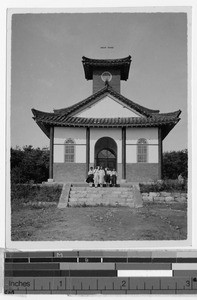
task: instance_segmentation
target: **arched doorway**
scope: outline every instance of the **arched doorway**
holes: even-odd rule
[[[117,171],[117,145],[115,141],[112,138],[108,137],[102,137],[96,142],[95,147],[95,166],[102,166],[103,168],[107,167],[112,170],[112,169],[116,169]]]

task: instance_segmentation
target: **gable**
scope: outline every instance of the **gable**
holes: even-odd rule
[[[94,103],[87,107],[83,110],[74,115],[75,117],[90,118],[118,118],[118,117],[122,118],[131,117],[137,117],[141,116],[140,114],[132,110],[118,100],[113,97],[109,96],[104,96],[103,98],[95,103]]]

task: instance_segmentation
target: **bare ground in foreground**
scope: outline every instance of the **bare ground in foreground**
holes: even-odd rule
[[[75,241],[73,240],[94,241],[143,240],[182,240],[187,238],[187,205],[183,203],[163,204],[150,204],[146,203],[143,207],[134,209],[126,207],[72,207],[59,210],[56,206],[45,208],[27,208],[27,207],[12,211],[11,222],[12,227],[11,232],[13,241]]]

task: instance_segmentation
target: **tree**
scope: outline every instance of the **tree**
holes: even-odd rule
[[[16,149],[11,148],[11,179],[12,183],[26,183],[32,181],[36,183],[39,183],[48,179],[49,169],[49,150],[46,148],[41,149],[39,148],[34,149],[33,146],[29,145],[30,146],[25,146],[21,149],[17,146]]]
[[[163,157],[163,178],[166,179],[177,179],[178,175],[181,174],[185,178],[187,178],[188,174],[188,153],[187,149],[183,149],[185,150],[178,151],[164,152]]]

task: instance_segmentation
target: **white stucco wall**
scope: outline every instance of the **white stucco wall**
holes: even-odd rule
[[[86,129],[84,128],[71,128],[59,127],[55,127],[54,130],[54,162],[57,163],[63,163],[64,161],[64,142],[69,138],[73,139],[75,143],[75,162],[78,163],[85,163],[86,159]]]
[[[86,128],[77,128],[71,127],[73,128],[65,127],[55,127],[54,130],[54,143],[64,143],[65,139],[70,138],[75,139],[75,141],[78,145],[79,143],[81,144],[86,142]]]
[[[136,163],[137,161],[137,142],[139,138],[144,138],[147,140],[148,146],[148,163],[158,163],[158,129],[156,128],[129,128],[127,129],[126,138],[126,162],[129,163]],[[131,144],[133,145],[128,145]]]
[[[127,128],[126,139],[128,144],[129,143],[136,143],[139,138],[143,138],[147,139],[149,143],[156,144],[158,143],[158,129],[156,128]]]
[[[62,145],[55,145],[54,143],[54,162],[57,163],[63,163],[64,161],[64,146]]]
[[[136,113],[126,107],[126,105],[124,106],[118,102],[118,100],[110,96],[105,96],[105,97],[97,102],[87,109],[82,111],[75,115],[76,117],[93,118],[107,118],[126,117],[139,117],[139,114]]]
[[[126,145],[126,163],[136,163],[137,161],[137,146],[131,145]]]
[[[86,163],[86,128],[75,128],[55,127],[54,132],[54,162],[60,163],[64,163],[64,143],[66,139],[71,138],[75,141],[75,163]],[[126,163],[137,163],[137,142],[139,138],[146,138],[149,146],[148,147],[148,163],[158,163],[158,128],[127,128],[126,137]],[[90,163],[93,164],[94,163],[95,147],[97,140],[103,137],[110,137],[116,141],[117,147],[117,162],[122,164],[122,132],[121,128],[90,128]]]

